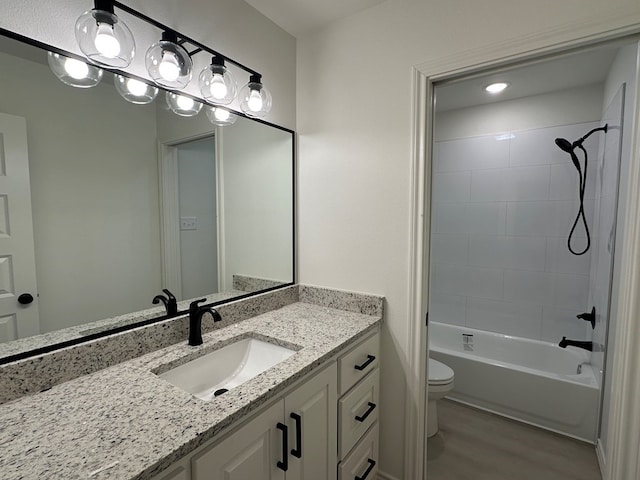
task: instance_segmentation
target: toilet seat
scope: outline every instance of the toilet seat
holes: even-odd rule
[[[454,373],[452,369],[446,365],[434,359],[430,358],[428,360],[428,385],[445,385],[452,382],[454,377]]]

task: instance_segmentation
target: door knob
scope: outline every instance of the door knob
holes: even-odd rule
[[[18,296],[18,302],[22,305],[27,305],[33,302],[34,298],[31,294],[27,293],[24,293]]]

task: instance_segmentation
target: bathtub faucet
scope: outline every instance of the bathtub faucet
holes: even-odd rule
[[[584,349],[589,351],[593,351],[593,341],[582,341],[570,340],[563,336],[563,339],[559,343],[559,347],[564,348],[568,346],[573,346]]]

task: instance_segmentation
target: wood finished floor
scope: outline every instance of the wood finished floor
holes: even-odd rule
[[[594,446],[454,402],[443,400],[438,403],[439,432],[427,442],[427,480],[601,480]]]

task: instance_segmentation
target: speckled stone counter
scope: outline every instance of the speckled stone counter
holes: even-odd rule
[[[296,381],[352,343],[378,328],[382,315],[382,298],[377,296],[371,313],[367,314],[327,307],[330,291],[317,288],[315,304],[296,302],[205,334],[203,346],[193,348],[181,343],[55,386],[47,391],[0,405],[0,470],[3,480],[54,479],[148,479],[220,433],[225,428],[275,397]],[[248,335],[300,348],[294,355],[254,378],[209,402],[202,401],[161,379],[152,373],[193,358],[194,352],[205,353]],[[348,309],[360,311],[361,307],[345,304]]]

